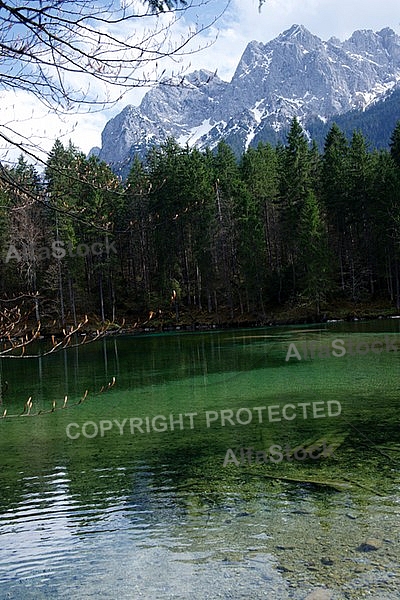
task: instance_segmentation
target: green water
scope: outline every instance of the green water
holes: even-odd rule
[[[400,320],[365,323],[172,334],[112,338],[38,359],[2,360],[1,379],[9,383],[0,410],[8,413],[0,422],[0,598],[204,599],[213,598],[304,598],[315,588],[329,588],[331,598],[400,599],[399,553],[399,461]],[[382,354],[326,355],[319,349],[337,339],[358,344],[361,352],[375,341],[382,342]],[[293,449],[315,445],[318,455],[326,444],[327,454],[316,459],[294,460]],[[316,343],[313,357],[286,360],[290,342],[302,353],[303,344]],[[18,416],[31,396],[33,416]],[[99,394],[99,390],[115,377],[116,385]],[[85,402],[74,406],[87,390]],[[69,396],[65,409],[61,409],[65,394]]]

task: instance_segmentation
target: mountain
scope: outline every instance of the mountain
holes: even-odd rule
[[[316,140],[320,148],[323,148],[324,141],[327,134],[333,123],[336,123],[348,139],[350,139],[354,130],[358,130],[362,132],[369,143],[370,147],[379,149],[388,147],[392,133],[400,119],[400,87],[397,87],[384,98],[373,103],[364,111],[360,110],[353,110],[330,118],[323,123],[321,120],[307,120],[307,130],[310,138]]]
[[[146,93],[139,107],[129,106],[107,123],[102,133],[102,147],[92,151],[124,175],[134,155],[143,156],[152,145],[161,143],[172,136],[181,144],[214,147],[223,138],[238,155],[246,148],[261,141],[276,142],[285,138],[290,121],[296,115],[311,136],[321,137],[329,124],[345,115],[352,115],[349,121],[362,123],[372,108],[388,98],[393,90],[400,89],[400,37],[391,29],[385,28],[380,31],[364,30],[355,31],[349,39],[342,42],[334,37],[325,42],[300,25],[294,25],[266,44],[254,41],[248,44],[230,82],[224,82],[214,73],[204,70],[195,71],[175,85],[160,84]],[[391,108],[393,118],[400,119],[399,105],[392,101]]]

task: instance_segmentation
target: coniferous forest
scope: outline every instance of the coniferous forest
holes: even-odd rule
[[[394,128],[389,149],[369,151],[367,140],[356,131],[349,142],[337,125],[333,125],[326,137],[322,152],[307,139],[296,118],[292,123],[285,144],[274,147],[264,144],[249,149],[238,159],[223,141],[215,151],[181,148],[173,138],[149,152],[144,162],[135,157],[127,181],[121,181],[107,165],[93,156],[88,158],[76,148],[56,140],[42,174],[21,158],[13,168],[2,166],[0,227],[1,249],[1,294],[3,298],[37,294],[36,319],[56,319],[61,323],[77,321],[82,314],[92,314],[101,321],[149,319],[167,322],[244,322],[266,323],[279,308],[289,307],[320,318],[333,306],[381,303],[396,310],[400,307],[400,123]]]

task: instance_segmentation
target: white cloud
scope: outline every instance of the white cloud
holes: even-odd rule
[[[24,148],[28,154],[27,159],[33,162],[33,157],[29,158],[29,153],[34,156],[45,161],[48,152],[52,147],[57,137],[67,144],[70,139],[85,152],[99,142],[99,135],[107,120],[106,115],[99,113],[75,115],[77,114],[66,115],[62,117],[48,110],[33,96],[26,92],[19,92],[9,91],[1,93],[2,107],[2,121],[1,133],[13,141],[12,145],[3,138],[0,139],[0,156],[3,164],[14,163]],[[84,140],[84,145],[78,142]]]

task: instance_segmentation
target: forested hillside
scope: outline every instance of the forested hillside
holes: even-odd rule
[[[299,307],[310,314],[321,315],[333,303],[383,301],[394,308],[400,307],[400,123],[393,132],[390,150],[370,151],[363,135],[355,131],[349,144],[336,124],[328,132],[323,152],[308,143],[298,122],[294,119],[285,145],[250,147],[238,162],[228,145],[222,141],[215,152],[180,147],[173,139],[150,151],[144,163],[135,160],[127,181],[120,181],[106,165],[93,156],[88,158],[73,146],[56,141],[42,176],[21,158],[15,168],[2,167],[0,236],[2,249],[1,274],[1,296],[9,298],[38,292],[36,318],[75,321],[83,313],[94,313],[101,321],[149,316],[174,321],[190,314],[196,322],[211,313],[216,321],[246,318],[262,323],[280,306]]]

